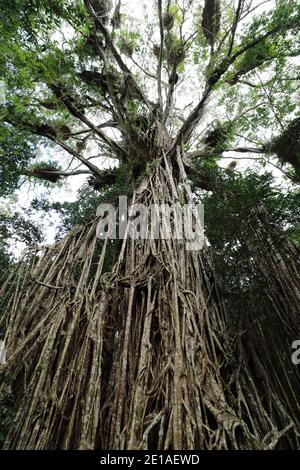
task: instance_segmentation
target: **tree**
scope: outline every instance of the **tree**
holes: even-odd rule
[[[230,278],[228,298],[234,297],[234,287],[253,303],[259,283],[261,304],[256,315],[239,302],[226,301],[226,291],[220,283],[222,269],[214,266],[212,249],[206,241],[202,250],[191,251],[186,248],[187,239],[130,240],[97,240],[98,217],[72,228],[68,235],[53,246],[34,250],[14,271],[0,290],[6,306],[0,325],[6,325],[8,361],[1,369],[3,399],[14,396],[14,425],[6,426],[5,448],[215,449],[299,448],[299,426],[297,398],[300,392],[299,378],[289,359],[289,346],[299,328],[296,311],[299,298],[299,249],[284,227],[276,228],[267,211],[275,201],[269,182],[254,176],[238,179],[233,163],[222,172],[217,165],[227,151],[253,154],[263,169],[267,162],[280,167],[291,184],[299,181],[299,153],[297,135],[297,68],[292,59],[299,54],[300,8],[297,1],[278,1],[273,9],[255,16],[258,5],[252,2],[186,1],[157,1],[146,8],[147,22],[141,26],[128,13],[127,3],[90,0],[3,2],[1,33],[3,37],[0,71],[8,86],[7,102],[1,109],[3,132],[20,133],[46,146],[46,141],[70,157],[65,169],[58,161],[25,164],[18,159],[18,174],[52,183],[80,174],[88,175],[90,187],[99,192],[99,200],[114,201],[118,195],[128,194],[131,204],[192,204],[199,191],[209,192],[208,205],[223,205],[224,220],[231,221],[235,209],[242,218],[244,231],[224,230],[224,250],[228,239],[233,243],[231,253],[222,253],[229,268],[233,251],[241,251],[240,279]],[[253,188],[261,197],[259,205],[249,205],[249,192]],[[114,158],[117,167],[103,170],[101,158]],[[286,153],[284,143],[288,137],[293,149]],[[189,81],[196,81],[186,95]],[[268,336],[271,323],[274,337]],[[282,341],[276,331],[284,331]],[[234,206],[240,196],[243,204]]]

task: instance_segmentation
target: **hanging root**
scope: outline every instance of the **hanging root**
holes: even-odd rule
[[[229,328],[229,319],[219,294],[209,247],[196,251],[188,251],[184,241],[174,239],[136,240],[124,239],[120,249],[117,242],[97,240],[97,219],[84,227],[74,229],[67,237],[45,251],[31,254],[6,281],[1,292],[6,308],[1,318],[0,330],[6,330],[7,364],[0,367],[2,397],[11,394],[14,398],[14,422],[7,428],[4,449],[249,449],[284,447],[299,448],[299,420],[296,412],[300,381],[289,371],[283,349],[276,349],[282,325],[292,329],[296,312],[289,318],[290,309],[282,309],[279,298],[270,318],[278,322],[274,326],[277,336],[269,335],[268,319],[260,319],[250,334],[244,324],[239,330]],[[142,190],[135,193],[132,201],[145,204],[186,202],[192,204],[192,195],[178,150],[176,172],[172,170],[169,158],[164,157]],[[108,271],[106,261],[115,249],[119,251],[112,268]],[[286,267],[282,267],[282,277],[279,282],[284,281]]]

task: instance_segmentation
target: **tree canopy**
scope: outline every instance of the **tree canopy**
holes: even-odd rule
[[[15,1],[1,4],[1,53],[0,76],[7,86],[7,101],[1,108],[1,164],[5,185],[13,190],[22,175],[33,176],[54,182],[62,178],[83,173],[99,179],[105,158],[113,157],[118,165],[131,162],[133,175],[140,173],[155,154],[160,135],[166,127],[175,143],[183,144],[194,160],[215,156],[219,158],[228,150],[252,153],[262,165],[270,160],[279,166],[293,182],[299,179],[298,87],[299,83],[299,6],[297,1],[279,1],[265,13],[261,13],[262,6],[268,7],[268,2],[222,2],[200,2],[194,1],[141,4],[135,17],[131,3],[65,1]],[[63,149],[62,160],[34,162],[38,146],[54,145],[55,151]],[[147,21],[140,21],[144,13]],[[289,148],[283,143],[288,139]]]

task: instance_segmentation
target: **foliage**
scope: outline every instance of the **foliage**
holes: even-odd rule
[[[25,244],[27,246],[36,243],[41,243],[43,239],[42,232],[42,227],[37,225],[31,217],[30,210],[24,212],[18,211],[14,212],[5,204],[0,204],[0,257],[1,261],[0,278],[2,279],[7,270],[12,267],[14,261],[14,257],[12,254],[15,248],[19,245]]]
[[[265,211],[265,226],[270,230],[274,228],[279,232],[285,233],[296,241],[295,235],[299,229],[300,223],[300,190],[293,189],[286,191],[276,184],[271,174],[258,175],[249,171],[245,175],[220,173],[215,180],[215,191],[201,198],[205,208],[205,216],[206,234],[212,246],[218,271],[226,290],[234,292],[236,296],[245,295],[245,291],[258,290],[262,280],[258,273],[253,273],[249,257],[254,255],[257,250],[255,242],[250,251],[245,249],[245,240],[251,233],[251,217],[257,207],[263,206]]]
[[[268,147],[269,150],[275,152],[280,160],[282,164],[289,162],[294,168],[297,180],[300,182],[300,116],[288,124],[287,128],[283,131],[281,135],[274,139],[272,143]]]
[[[35,142],[30,140],[24,133],[17,132],[9,126],[2,125],[0,129],[0,196],[3,197],[13,193],[20,185],[21,173],[24,166],[30,163],[35,157]]]

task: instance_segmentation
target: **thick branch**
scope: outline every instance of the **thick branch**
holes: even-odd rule
[[[77,159],[91,171],[91,173],[97,176],[101,173],[100,169],[91,163],[78,152],[64,142],[57,138],[56,134],[51,134],[51,126],[47,125],[35,126],[29,123],[24,123],[14,120],[16,119],[9,116],[5,116],[4,121],[17,128],[24,130],[36,135],[44,137],[50,140],[62,148]],[[46,132],[48,128],[49,132]]]
[[[89,169],[92,174],[96,175],[96,176],[101,174],[101,170],[87,159],[82,156],[82,155],[69,146],[64,142],[60,141],[58,141],[48,136],[53,142],[57,144],[70,154],[72,155],[80,161],[84,165]]]
[[[88,170],[65,171],[54,170],[44,170],[42,171],[43,175],[48,176],[63,177],[67,178],[67,177],[80,175],[83,174],[92,174],[92,172]],[[20,174],[27,176],[36,176],[38,171],[30,170],[23,170]]]
[[[177,136],[174,141],[173,148],[174,148],[181,143],[186,142],[190,136],[194,128],[198,123],[202,116],[207,101],[211,93],[212,89],[210,86],[205,91],[203,96],[201,100],[197,106],[193,110],[183,125],[180,129]]]
[[[174,94],[176,82],[175,78],[176,76],[177,65],[175,64],[174,63],[171,74],[171,79],[169,85],[169,89],[166,103],[166,107],[164,112],[163,123],[166,123],[167,121],[173,106],[172,105],[174,101]]]
[[[266,153],[266,150],[264,148],[260,148],[242,147],[238,147],[234,148],[229,148],[225,149],[226,152],[233,151],[233,152],[246,153],[257,153],[262,154]]]

